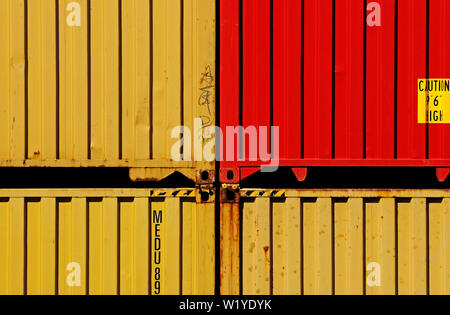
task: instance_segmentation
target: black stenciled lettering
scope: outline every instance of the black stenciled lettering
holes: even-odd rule
[[[162,211],[154,211],[153,214],[153,223],[162,223]]]
[[[161,268],[160,270],[162,252],[161,254],[162,245],[161,234],[161,225],[163,222],[163,212],[160,210],[157,211],[155,210],[152,217],[153,225],[153,253],[152,257],[153,261],[152,260],[154,271],[154,287],[153,294],[158,295],[161,293]]]

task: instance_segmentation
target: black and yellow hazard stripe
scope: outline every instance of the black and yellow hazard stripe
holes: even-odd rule
[[[243,197],[255,198],[260,197],[282,198],[286,197],[286,191],[276,190],[247,190],[243,192]]]
[[[151,190],[150,192],[150,196],[153,197],[195,197],[197,192],[193,189],[180,189],[178,190]]]

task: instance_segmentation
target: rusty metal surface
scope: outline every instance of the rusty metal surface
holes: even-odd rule
[[[215,293],[215,230],[214,194],[206,201],[200,197],[200,191],[194,189],[51,189],[47,190],[0,190],[0,294],[58,295],[116,295],[198,294],[211,295]]]
[[[242,249],[239,253],[233,252],[231,257],[223,258],[224,262],[233,261],[233,257],[240,257],[238,286],[230,288],[230,284],[236,284],[235,276],[224,272],[222,276],[228,276],[221,290],[230,294],[304,294],[371,295],[384,294],[395,295],[450,294],[450,192],[446,190],[275,190],[246,189],[240,192],[240,239],[224,242],[223,246]],[[223,221],[236,227],[236,222]],[[229,254],[229,249],[223,249],[222,253]],[[230,203],[226,207],[238,207]],[[233,229],[229,226],[221,230]]]
[[[189,0],[181,1],[149,0],[78,0],[79,8],[70,5],[70,0],[49,1],[37,0],[1,0],[0,5],[0,40],[4,44],[0,52],[0,160],[0,166],[11,167],[120,167],[159,168],[170,174],[179,168],[190,174],[189,169],[213,170],[215,165],[206,161],[196,161],[184,151],[184,161],[178,162],[172,155],[172,147],[182,136],[172,137],[172,128],[185,125],[194,134],[194,119],[201,119],[200,129],[215,124],[215,1]],[[149,179],[160,179],[157,172],[149,175]],[[71,16],[80,16],[79,24],[69,22],[77,22]]]
[[[239,294],[239,275],[240,253],[239,247],[240,241],[240,215],[239,202],[227,200],[225,203],[223,198],[229,198],[225,197],[221,197],[220,216],[220,279],[221,286],[220,289],[220,293],[224,295],[235,295]],[[227,193],[224,189],[221,194]]]

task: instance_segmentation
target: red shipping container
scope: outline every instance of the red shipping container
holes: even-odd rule
[[[308,167],[348,166],[353,167],[432,167],[437,169],[438,178],[443,181],[449,175],[450,161],[450,124],[418,123],[418,80],[430,78],[450,79],[450,0],[221,0],[220,19],[220,122],[223,135],[222,146],[221,183],[236,183],[269,164],[265,151],[272,152],[272,164],[291,167],[299,180],[304,180]],[[264,138],[266,129],[270,135]],[[271,130],[271,125],[280,128]]]

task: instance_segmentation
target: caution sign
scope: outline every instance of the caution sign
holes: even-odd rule
[[[423,124],[427,123],[434,124],[450,124],[450,79],[418,79],[418,123]]]

